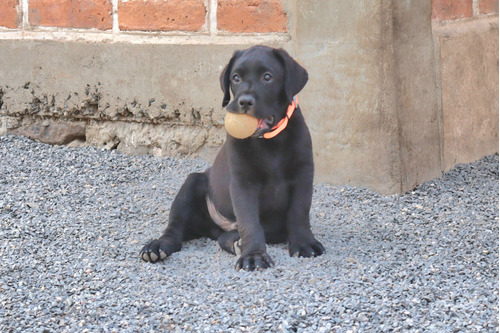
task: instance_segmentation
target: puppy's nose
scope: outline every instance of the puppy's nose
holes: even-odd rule
[[[243,95],[239,97],[238,102],[239,105],[241,109],[247,110],[255,105],[255,99],[250,95]]]

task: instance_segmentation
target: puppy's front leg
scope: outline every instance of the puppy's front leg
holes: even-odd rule
[[[325,251],[324,247],[314,236],[311,230],[309,218],[309,213],[311,205],[313,189],[313,166],[311,162],[310,165],[305,165],[297,174],[295,183],[291,189],[291,198],[289,208],[287,215],[288,245],[290,256],[309,257],[322,255]]]
[[[268,268],[274,266],[274,263],[266,251],[265,236],[259,218],[258,189],[254,186],[247,184],[243,185],[240,181],[233,180],[230,186],[230,193],[234,211],[238,224],[238,231],[241,237],[241,249],[242,253],[235,266],[237,270],[242,269],[250,271]]]

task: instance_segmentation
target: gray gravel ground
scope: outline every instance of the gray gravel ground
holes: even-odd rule
[[[54,147],[17,137],[0,137],[0,332],[153,332],[166,331],[223,332],[498,332],[498,156],[490,156],[468,165],[462,165],[404,195],[387,197],[361,188],[315,185],[311,218],[314,232],[328,250],[326,254],[315,259],[290,258],[285,245],[269,246],[268,250],[276,264],[275,268],[253,273],[234,270],[235,257],[220,250],[216,242],[204,239],[188,242],[181,251],[159,264],[148,264],[139,259],[138,252],[146,241],[159,235],[165,226],[169,209],[175,194],[188,173],[205,169],[207,165],[199,160],[150,157],[132,157],[93,148]]]

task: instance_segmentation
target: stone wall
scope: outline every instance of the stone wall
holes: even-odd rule
[[[451,1],[391,0],[331,1],[297,0],[57,0],[7,0],[0,3],[0,47],[4,55],[0,60],[0,136],[11,132],[54,144],[93,145],[132,154],[199,156],[210,161],[224,140],[222,98],[218,77],[234,50],[260,44],[285,48],[308,69],[311,79],[299,98],[313,137],[317,181],[368,187],[384,193],[404,192],[459,162],[467,162],[498,151],[498,5],[496,1],[476,0]]]

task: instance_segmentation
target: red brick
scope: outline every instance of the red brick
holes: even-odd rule
[[[257,32],[261,33],[268,32],[287,32],[287,17],[283,9],[283,5],[281,0],[219,0],[217,12],[217,24],[219,30],[237,33],[246,32]]]
[[[89,29],[87,28],[96,28],[102,30],[112,29],[112,5],[111,0],[30,0],[30,4],[29,20],[31,25],[36,26],[46,26]]]
[[[432,0],[432,5],[433,9],[432,14],[432,18],[443,21],[461,19],[465,18],[469,18],[473,16],[472,0]]]
[[[198,31],[202,29],[205,24],[206,15],[207,11],[204,0],[140,0],[134,0],[126,1],[120,0],[118,4],[118,16],[119,26],[121,30],[158,31]]]
[[[499,11],[499,1],[497,0],[480,0],[479,3],[479,12],[482,14],[498,13]]]
[[[0,3],[0,26],[11,28],[17,28],[19,23],[19,16],[16,8],[19,4],[19,0],[2,0]]]

